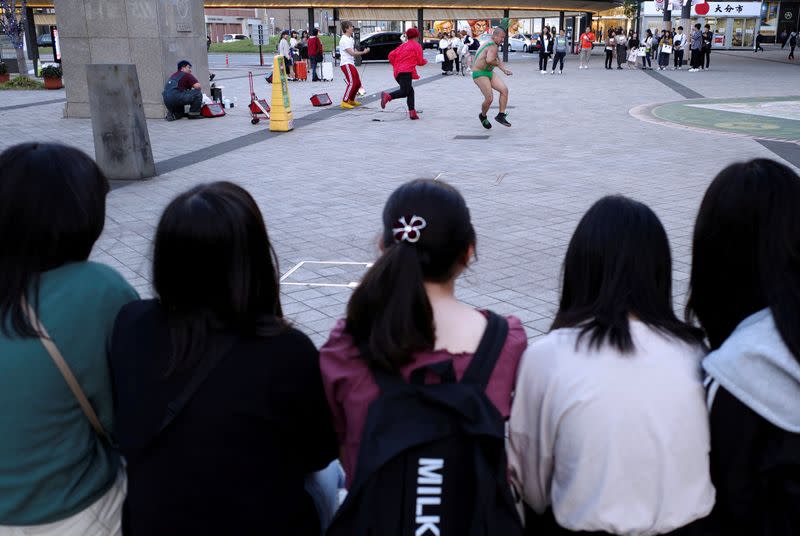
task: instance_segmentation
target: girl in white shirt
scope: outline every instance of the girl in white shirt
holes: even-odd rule
[[[704,534],[715,496],[709,473],[709,428],[700,365],[704,352],[701,332],[680,321],[673,312],[670,247],[663,226],[649,207],[621,196],[601,198],[582,218],[570,243],[565,260],[561,303],[550,333],[529,346],[520,368],[510,422],[509,459],[513,480],[529,510],[528,524],[542,527],[531,534],[568,534],[579,532],[632,536]]]
[[[450,46],[456,55],[454,62],[455,62],[455,73],[459,73],[461,69],[461,51],[463,46],[463,42],[455,31],[450,31]]]
[[[440,41],[439,46],[440,53],[444,56],[442,67],[442,74],[446,76],[452,74],[453,63],[454,62],[447,57],[447,50],[453,48],[448,34],[443,34]]]

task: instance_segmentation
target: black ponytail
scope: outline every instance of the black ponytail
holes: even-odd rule
[[[361,356],[370,364],[394,372],[411,361],[413,353],[433,348],[435,341],[435,329],[432,310],[424,285],[426,281],[441,283],[451,280],[466,263],[469,248],[475,245],[475,235],[466,203],[457,190],[446,183],[428,180],[417,180],[401,186],[390,197],[384,209],[382,243],[384,252],[367,273],[348,303],[346,329],[362,352]],[[398,230],[406,225],[416,230],[409,236]]]

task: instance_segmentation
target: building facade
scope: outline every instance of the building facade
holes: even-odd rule
[[[697,22],[702,25],[709,24],[714,34],[713,48],[730,49],[753,48],[755,43],[755,37],[762,28],[762,2],[742,1],[732,1],[730,2],[710,2],[696,3],[692,6],[689,27],[684,29],[687,33]],[[651,29],[655,34],[665,28],[663,17],[664,13],[662,8],[663,4],[651,1],[643,3],[642,14],[642,30]],[[681,24],[681,9],[672,9],[671,14],[673,30]]]
[[[265,20],[263,17],[266,10],[262,9],[230,8],[210,8],[205,10],[205,16],[206,34],[211,38],[212,42],[222,42],[224,35],[229,34],[242,34],[251,38],[257,35],[257,31],[258,25],[265,25]]]

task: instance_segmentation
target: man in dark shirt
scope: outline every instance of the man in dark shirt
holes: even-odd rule
[[[189,119],[201,118],[202,96],[201,84],[192,74],[192,66],[190,62],[183,60],[177,64],[178,71],[171,75],[165,86],[162,94],[167,111],[166,120],[170,121],[184,117],[185,105],[190,105],[190,110],[188,114]]]

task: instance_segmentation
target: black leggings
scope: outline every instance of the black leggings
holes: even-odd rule
[[[539,70],[542,71],[547,70],[547,65],[549,58],[549,53],[540,53],[539,58]]]
[[[707,47],[703,49],[703,55],[705,63],[705,68],[709,68],[710,66],[710,60],[711,48]]]
[[[552,70],[554,71],[556,70],[556,66],[560,61],[560,71],[563,71],[564,63],[564,59],[566,55],[566,52],[556,52],[554,56],[552,66]]]
[[[402,98],[406,98],[409,111],[410,110],[415,110],[415,95],[412,83],[412,73],[399,73],[396,80],[400,86],[400,89],[395,91],[390,94],[393,100]]]
[[[613,60],[613,50],[610,50],[606,49],[605,52],[605,68],[610,69],[612,68]]]

